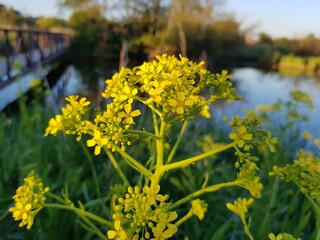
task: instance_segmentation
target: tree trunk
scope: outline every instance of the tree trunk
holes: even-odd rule
[[[187,57],[187,41],[183,27],[181,23],[177,23],[179,38],[179,43],[182,56]]]

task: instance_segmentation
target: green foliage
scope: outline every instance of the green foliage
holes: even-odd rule
[[[103,17],[101,10],[98,6],[92,6],[92,7],[76,11],[71,16],[68,22],[69,26],[77,32],[73,38],[73,47],[80,53],[94,53],[99,51],[100,44],[103,40],[103,34],[105,31],[105,20]]]
[[[57,229],[61,229],[61,219],[67,222],[63,227],[63,232],[58,238],[63,240],[72,239],[90,238],[91,234],[86,233],[78,224],[78,220],[73,218],[62,212],[54,211],[50,212],[44,211],[38,214],[40,218],[34,225],[38,229],[27,231],[20,231],[17,226],[7,214],[10,207],[12,207],[10,195],[14,194],[14,189],[23,182],[23,176],[26,176],[33,169],[52,190],[54,189],[59,192],[64,188],[69,188],[69,194],[88,204],[87,208],[107,214],[105,207],[101,208],[103,205],[104,199],[92,201],[92,196],[100,196],[100,191],[105,192],[107,189],[100,189],[96,182],[90,179],[95,172],[99,173],[98,181],[107,182],[111,184],[113,180],[109,173],[110,164],[106,163],[94,163],[90,157],[87,149],[82,147],[80,143],[74,142],[71,138],[60,136],[55,139],[46,139],[49,141],[43,141],[44,137],[43,135],[49,118],[52,114],[52,111],[48,109],[43,109],[40,99],[35,99],[27,106],[23,95],[19,103],[19,112],[9,115],[0,112],[0,142],[1,146],[5,146],[0,152],[0,223],[1,238],[8,239],[12,238],[27,239],[57,239]],[[36,96],[40,96],[43,92],[37,91]]]
[[[39,27],[41,29],[49,30],[53,28],[62,27],[67,27],[67,24],[65,20],[54,17],[43,17],[36,20],[36,22],[37,27]]]
[[[20,26],[24,23],[27,23],[26,19],[24,18],[20,12],[16,11],[13,9],[9,9],[3,5],[1,5],[0,8],[0,25],[7,25]]]

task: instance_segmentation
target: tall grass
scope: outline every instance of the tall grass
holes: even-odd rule
[[[295,75],[293,76],[305,74],[309,76],[319,76],[320,72],[320,57],[305,57],[290,55],[285,55],[280,58],[280,60],[278,66],[279,72],[288,75]]]
[[[76,200],[80,200],[88,204],[91,211],[107,212],[104,204],[102,204],[107,194],[109,184],[112,184],[112,176],[108,162],[100,159],[92,160],[91,155],[81,142],[75,142],[74,139],[67,136],[59,136],[55,138],[44,137],[44,131],[47,125],[49,119],[54,113],[50,110],[46,110],[37,100],[27,107],[24,98],[21,98],[19,104],[19,111],[14,114],[10,114],[0,113],[0,220],[0,239],[90,239],[91,235],[86,233],[79,225],[74,217],[59,211],[41,212],[35,223],[35,228],[29,231],[19,228],[17,223],[13,221],[12,216],[8,214],[8,210],[12,203],[12,197],[25,176],[33,169],[53,191],[60,192],[64,189],[68,189],[69,195]],[[101,201],[89,202],[97,197]],[[102,187],[101,190],[99,182],[103,182]]]
[[[7,212],[12,203],[11,197],[29,171],[35,169],[46,185],[51,186],[52,191],[57,192],[62,191],[75,201],[80,200],[90,211],[106,216],[110,215],[109,210],[111,186],[117,181],[112,169],[105,157],[92,159],[92,153],[88,151],[82,142],[77,142],[71,137],[63,135],[44,138],[43,134],[49,119],[54,114],[36,101],[27,107],[23,98],[20,102],[20,111],[12,115],[0,114],[0,239],[44,239],[48,240],[59,239],[95,239],[93,235],[84,231],[79,222],[73,215],[62,211],[42,211],[36,219],[34,227],[29,231],[19,228],[17,224]],[[251,227],[253,235],[258,239],[267,239],[268,232],[289,232],[304,239],[313,239],[314,218],[309,204],[298,190],[268,176],[268,172],[272,170],[272,165],[277,164],[281,166],[292,161],[293,155],[292,146],[296,146],[296,141],[283,141],[290,139],[296,139],[296,131],[286,131],[285,136],[279,129],[273,129],[281,141],[275,154],[262,154],[259,165],[264,188],[262,198],[256,201],[248,213],[251,217]],[[175,239],[183,239],[185,235],[192,239],[210,239],[214,240],[233,239],[246,239],[240,219],[229,212],[224,204],[234,200],[233,196],[246,196],[246,191],[239,189],[227,189],[214,194],[204,194],[203,198],[210,206],[203,222],[194,217],[180,228]],[[234,165],[235,157],[231,151],[186,168],[170,173],[164,181],[163,188],[175,200],[188,193],[200,189],[204,182],[211,184],[234,179],[236,172]],[[181,158],[195,153],[213,145],[227,142],[228,135],[221,130],[221,126],[210,123],[204,125],[194,121],[190,126],[178,153]],[[148,146],[145,142],[130,149],[143,156]],[[165,187],[174,185],[174,188]]]

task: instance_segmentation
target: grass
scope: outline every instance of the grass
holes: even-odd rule
[[[280,73],[287,75],[291,75],[296,76],[304,74],[311,77],[314,76],[319,76],[320,72],[320,58],[318,57],[303,57],[291,55],[286,55],[281,57],[278,67]]]
[[[12,203],[11,196],[13,196],[17,187],[21,184],[23,178],[33,169],[54,192],[61,192],[63,188],[68,188],[69,194],[75,201],[79,200],[91,205],[92,211],[99,211],[107,214],[105,206],[101,204],[103,201],[102,195],[106,197],[109,184],[113,183],[112,176],[108,162],[97,159],[93,160],[87,148],[84,148],[80,142],[75,142],[72,137],[62,135],[55,138],[51,137],[44,138],[44,131],[47,125],[49,119],[53,114],[50,110],[46,110],[38,103],[27,107],[23,101],[20,101],[20,112],[9,116],[3,113],[0,116],[0,144],[3,148],[0,152],[0,218],[1,222],[0,227],[0,239],[57,239],[57,235],[61,239],[82,239],[83,236],[89,236],[85,238],[90,240],[90,236],[79,226],[74,216],[58,211],[46,211],[41,212],[35,228],[29,231],[19,228],[17,222],[13,221],[12,216],[8,214],[8,209]],[[101,190],[99,181],[108,183],[102,185]],[[94,202],[90,201],[97,198],[101,200]]]

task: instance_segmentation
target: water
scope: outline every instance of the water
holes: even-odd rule
[[[308,129],[316,137],[320,138],[320,79],[303,76],[296,77],[284,76],[274,72],[266,72],[253,68],[237,68],[232,71],[233,79],[238,94],[244,98],[240,101],[233,102],[231,105],[224,103],[216,104],[214,108],[214,117],[215,121],[220,121],[224,115],[230,117],[236,114],[244,115],[243,108],[248,109],[254,109],[259,105],[270,104],[280,99],[284,101],[288,100],[289,93],[294,90],[299,90],[307,92],[313,99],[317,112],[315,113],[307,109],[299,109],[303,112],[308,115],[309,119],[308,123],[301,124],[301,128]],[[117,62],[110,60],[106,62],[96,62],[84,59],[85,60],[73,61],[68,66],[64,74],[58,78],[56,84],[51,88],[54,98],[48,98],[47,101],[52,103],[59,99],[59,108],[63,103],[62,98],[73,94],[85,95],[93,103],[96,108],[101,102],[101,93],[104,87],[104,82],[106,78],[110,78],[117,70]],[[2,98],[5,94],[1,92]],[[3,99],[0,101],[3,103]]]
[[[104,89],[105,79],[110,78],[117,70],[118,62],[114,60],[110,59],[106,61],[99,61],[92,59],[83,59],[79,58],[77,59],[71,59],[71,64],[67,65],[65,73],[58,78],[55,85],[51,88],[52,96],[47,99],[47,102],[58,102],[59,107],[63,106],[63,101],[64,97],[77,94],[83,96],[87,97],[92,103],[93,107],[98,107],[101,102],[101,94]]]
[[[301,123],[300,128],[309,130],[314,136],[320,138],[320,129],[319,125],[320,121],[320,81],[319,79],[303,76],[296,77],[284,76],[274,72],[266,72],[253,68],[237,68],[232,71],[233,79],[234,83],[236,86],[238,94],[244,98],[240,101],[233,102],[231,105],[226,104],[220,105],[215,109],[216,118],[220,119],[224,116],[230,117],[236,114],[243,115],[244,113],[243,108],[248,109],[254,109],[260,105],[270,104],[275,102],[279,99],[286,102],[289,98],[289,93],[292,91],[299,90],[308,93],[313,100],[314,105],[317,110],[316,113],[306,108],[300,109],[300,111],[307,115],[310,120],[306,123]]]
[[[44,76],[47,74],[48,70],[47,68],[42,68],[38,69],[32,73],[27,74],[20,78],[16,81],[0,89],[0,111],[10,104],[17,100],[21,94],[23,94],[28,91],[34,80],[41,78],[40,76]]]
[[[232,71],[234,85],[237,87],[237,93],[244,98],[240,101],[236,101],[229,105],[225,103],[221,104],[215,105],[214,110],[214,115],[215,120],[221,120],[223,116],[230,117],[237,114],[244,115],[243,109],[254,109],[260,105],[270,104],[275,102],[279,99],[286,101],[289,99],[289,92],[296,90],[300,90],[309,94],[313,100],[317,112],[313,112],[308,109],[300,109],[300,111],[306,114],[310,120],[306,123],[301,123],[300,128],[307,129],[316,137],[320,138],[320,79],[303,76],[297,77],[283,76],[278,73],[272,72],[265,72],[255,68],[237,68]],[[87,66],[86,71],[81,65],[70,65],[69,68],[70,73],[69,80],[64,87],[64,96],[81,92],[82,95],[86,95],[92,102],[98,104],[101,100],[101,93],[104,87],[104,80],[111,77],[116,70],[115,64],[109,65],[101,71],[101,67]],[[57,91],[55,88],[59,87],[59,82],[52,91]]]

